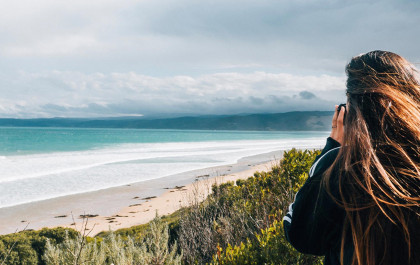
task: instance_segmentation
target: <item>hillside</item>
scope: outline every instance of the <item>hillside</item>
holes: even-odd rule
[[[129,118],[119,119],[111,118],[107,119],[70,118],[20,119],[0,119],[0,126],[17,127],[66,127],[89,128],[131,128],[154,129],[186,129],[209,130],[257,130],[282,131],[286,130],[319,131],[329,130],[333,112],[329,111],[304,111],[300,112],[293,112],[270,114],[229,115],[217,116],[205,116],[189,117],[167,118],[156,119],[138,118]]]

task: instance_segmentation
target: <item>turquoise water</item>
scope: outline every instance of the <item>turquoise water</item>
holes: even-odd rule
[[[244,157],[293,148],[322,148],[329,132],[271,132],[225,131],[163,130],[124,129],[86,129],[64,128],[0,128],[0,208],[73,194],[99,190],[173,175],[189,171],[223,165],[233,164]]]
[[[16,155],[67,151],[71,151],[95,149],[119,144],[134,143],[161,143],[184,142],[230,141],[247,140],[264,140],[287,139],[304,139],[310,137],[322,137],[327,134],[324,132],[275,132],[253,131],[219,131],[197,130],[164,130],[142,129],[94,129],[72,128],[0,128],[0,155]]]

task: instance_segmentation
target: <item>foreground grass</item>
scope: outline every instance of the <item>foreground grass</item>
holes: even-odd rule
[[[181,209],[170,215],[157,218],[148,224],[118,230],[114,232],[102,232],[94,238],[87,237],[75,230],[60,228],[35,231],[26,231],[10,235],[0,236],[0,264],[158,264],[321,264],[320,258],[301,254],[295,251],[285,239],[281,220],[294,196],[306,179],[310,167],[319,151],[300,151],[293,149],[284,153],[283,159],[268,172],[257,172],[248,179],[212,186],[212,192],[205,201]]]

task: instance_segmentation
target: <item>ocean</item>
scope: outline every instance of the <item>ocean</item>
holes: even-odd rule
[[[300,132],[292,131],[284,132],[240,131],[171,130],[135,129],[91,129],[69,128],[10,128],[2,127],[0,131],[0,208],[18,205],[67,195],[83,193],[155,179],[193,170],[236,163],[240,158],[292,148],[322,148],[329,132]]]

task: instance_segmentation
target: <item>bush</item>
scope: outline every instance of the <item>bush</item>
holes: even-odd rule
[[[179,236],[180,246],[184,254],[184,263],[189,264],[202,264],[213,262],[215,253],[220,253],[220,263],[227,262],[223,257],[228,257],[232,260],[242,257],[250,262],[256,258],[256,262],[260,262],[266,255],[261,252],[266,250],[260,240],[264,234],[260,234],[267,229],[274,229],[280,231],[277,226],[292,201],[297,190],[301,187],[308,176],[309,169],[319,151],[300,151],[293,149],[284,153],[283,159],[278,164],[274,165],[271,172],[256,172],[253,177],[243,180],[237,181],[235,186],[233,182],[212,187],[212,194],[202,203],[191,206],[181,217]],[[270,247],[275,242],[279,244],[278,248],[282,250],[279,255],[287,257],[300,256],[286,241],[283,234],[279,232],[268,242]],[[272,260],[275,264],[275,258],[265,258],[265,260]],[[236,263],[225,263],[228,264],[242,264],[243,260]],[[221,253],[224,248],[229,253]],[[249,253],[243,256],[239,253]]]
[[[115,233],[115,235],[121,236],[122,239],[125,240],[130,236],[136,242],[140,242],[145,234],[149,228],[149,223],[145,224],[119,229],[113,232],[109,231],[105,231],[100,233],[95,236],[101,238],[105,238],[111,233]],[[160,217],[162,221],[168,224],[169,234],[169,244],[173,244],[177,241],[178,237],[179,223],[180,216],[182,209],[168,215]]]
[[[25,233],[16,233],[18,234],[7,235],[2,237],[2,243],[3,247],[0,251],[1,258],[5,258],[4,263],[7,264],[16,264],[35,265],[38,263],[38,259],[37,252],[33,249],[31,244],[32,238],[25,235]]]
[[[74,238],[78,232],[72,229],[58,228],[48,229],[50,228],[45,228],[38,231],[24,231],[12,234],[0,236],[0,261],[4,262],[5,265],[32,264],[38,264],[42,265],[46,264],[42,261],[41,257],[45,251],[47,240],[49,240],[53,243],[61,243],[65,238],[66,234],[73,238]]]
[[[116,264],[121,265],[132,265],[136,264],[147,265],[181,264],[182,254],[177,254],[177,246],[176,242],[169,249],[169,229],[167,223],[163,222],[160,217],[157,217],[150,222],[140,243],[136,243],[129,235],[123,240],[121,235],[117,235],[114,233],[108,233],[99,243],[96,239],[90,242],[80,233],[77,238],[72,239],[67,236],[62,243],[54,245],[48,239],[46,250],[43,259],[47,264],[56,265],[72,264],[76,265],[80,265],[84,264],[89,265]]]
[[[274,221],[272,225],[268,228],[261,230],[261,233],[257,235],[255,241],[247,240],[246,243],[241,242],[240,246],[234,246],[228,245],[225,251],[219,246],[218,246],[216,255],[214,255],[212,264],[229,265],[239,264],[244,265],[273,264],[288,264],[292,265],[301,264],[322,265],[322,258],[303,254],[296,251],[286,240],[284,236],[283,226],[282,222]]]

